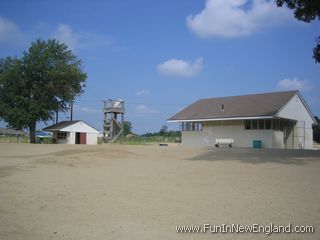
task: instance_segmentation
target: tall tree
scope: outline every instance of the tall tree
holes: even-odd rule
[[[163,125],[160,130],[159,133],[160,136],[165,136],[168,132],[168,126],[167,125]]]
[[[124,121],[124,130],[123,135],[126,136],[130,134],[132,134],[132,123],[128,121]]]
[[[307,22],[309,23],[317,18],[320,19],[320,1],[318,0],[276,0],[276,2],[277,6],[281,7],[285,5],[290,9],[294,10],[294,14],[295,18],[301,21]],[[316,45],[313,51],[313,58],[315,59],[316,63],[320,63],[320,38],[319,36],[316,40]]]
[[[36,124],[41,121],[45,121],[52,120],[56,111],[66,112],[70,103],[79,95],[84,91],[86,75],[81,68],[81,60],[77,58],[65,44],[53,39],[45,41],[39,39],[34,42],[32,42],[30,48],[24,52],[21,58],[17,58],[7,57],[0,60],[0,118],[7,122],[9,126],[19,129],[29,129],[30,133],[30,142],[35,144],[35,136]]]

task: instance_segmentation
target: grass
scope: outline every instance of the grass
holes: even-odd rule
[[[20,136],[10,135],[6,135],[4,136],[0,136],[0,143],[30,143],[30,140],[28,136]],[[52,142],[52,138],[38,138],[37,136],[36,141],[36,143],[39,144],[51,144]]]
[[[176,138],[174,137],[169,137],[157,136],[147,137],[135,136],[136,135],[132,136],[124,137],[123,144],[128,145],[152,145],[160,143],[172,143],[176,142]]]
[[[29,143],[29,137],[25,136],[18,136],[10,135],[6,135],[4,136],[0,136],[0,143]]]
[[[135,135],[130,135],[125,137],[124,136],[122,144],[129,145],[153,145],[161,143],[175,143],[177,139],[176,137],[165,137],[161,136],[143,137]],[[5,136],[0,136],[0,143],[29,143],[29,137],[27,136],[11,136],[7,135]],[[52,144],[52,138],[36,138],[36,143],[39,144]],[[98,138],[98,145],[103,144],[103,140],[102,138]],[[120,138],[117,142],[117,143],[121,143],[121,139]]]

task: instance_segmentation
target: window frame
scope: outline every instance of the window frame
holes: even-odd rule
[[[203,131],[203,122],[182,122],[181,129],[182,132],[196,132]]]
[[[62,140],[66,140],[68,137],[68,132],[57,132],[57,139]]]

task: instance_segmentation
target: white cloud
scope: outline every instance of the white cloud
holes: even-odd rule
[[[40,37],[44,39],[49,38],[55,38],[61,42],[64,42],[69,48],[73,50],[77,50],[98,49],[99,51],[103,48],[113,46],[113,49],[118,49],[113,40],[107,36],[103,35],[98,35],[94,33],[85,31],[77,31],[73,30],[71,26],[67,24],[62,23],[57,26],[53,27],[43,22],[39,22],[28,31],[22,31],[18,25],[12,21],[8,19],[4,18],[0,16],[0,43],[8,43],[13,44],[24,45]]]
[[[73,49],[85,49],[103,47],[107,47],[113,44],[113,41],[107,37],[88,32],[78,31],[77,32],[72,29],[70,25],[64,24],[59,24],[53,35],[54,38],[58,39],[58,40],[67,44],[69,48]]]
[[[292,78],[294,79],[284,79],[279,81],[277,85],[278,88],[282,90],[301,90],[303,91],[310,90],[311,86],[311,83],[307,80],[299,80],[296,78]]]
[[[65,43],[69,48],[74,49],[76,46],[78,42],[78,39],[75,34],[72,30],[70,26],[65,24],[59,24],[54,34],[54,37],[60,41]]]
[[[196,76],[202,69],[203,67],[203,60],[204,59],[200,58],[196,60],[193,63],[178,59],[171,59],[160,64],[157,67],[158,72],[162,74],[172,76],[176,76],[188,78]]]
[[[154,109],[150,108],[145,105],[141,104],[141,105],[136,106],[134,110],[134,114],[144,115],[145,114],[155,113],[158,112]]]
[[[0,42],[10,42],[13,40],[15,41],[21,34],[20,28],[13,22],[5,18],[1,17],[0,18]]]
[[[150,94],[150,91],[146,90],[141,90],[137,92],[134,94],[137,96],[145,96]]]
[[[258,31],[266,27],[274,25],[283,22],[283,20],[289,17],[289,11],[285,8],[278,8],[274,1],[262,0],[207,0],[204,9],[199,13],[195,15],[191,15],[187,17],[187,26],[200,37],[206,38],[215,37],[221,37],[230,38],[249,35]]]

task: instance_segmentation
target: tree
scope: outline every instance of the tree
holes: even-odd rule
[[[79,95],[83,93],[87,76],[81,69],[81,62],[64,43],[60,43],[54,39],[45,41],[39,39],[34,42],[32,42],[30,48],[24,52],[21,58],[6,57],[0,60],[0,118],[7,122],[9,126],[18,129],[29,129],[30,133],[30,143],[35,143],[35,136],[36,124],[41,121],[53,120],[55,112],[59,111],[66,112],[70,103]]]
[[[160,130],[159,133],[160,136],[166,136],[166,135],[168,131],[168,126],[167,125],[163,125]]]
[[[128,134],[132,134],[132,123],[128,121],[124,121],[124,134],[123,132],[124,136],[130,135]]]
[[[319,143],[320,143],[320,118],[316,116],[315,115],[315,120],[316,120],[318,124],[317,125],[313,125],[313,140]]]
[[[320,1],[318,0],[276,0],[276,3],[278,7],[282,7],[284,4],[290,9],[294,10],[294,15],[297,20],[307,22],[309,23],[317,18],[320,19]],[[316,40],[316,45],[313,51],[313,58],[315,59],[316,63],[320,63],[320,38],[319,36]]]

